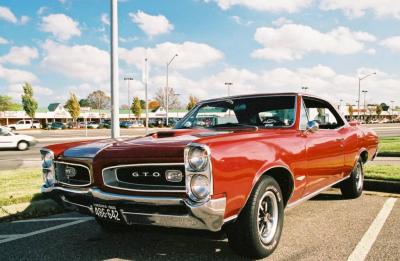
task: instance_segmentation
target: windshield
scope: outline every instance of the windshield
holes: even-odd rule
[[[266,96],[264,97],[245,98],[225,99],[203,103],[197,106],[192,110],[180,121],[175,126],[176,129],[200,128],[248,127],[271,128],[276,128],[289,127],[293,125],[295,120],[295,96]]]

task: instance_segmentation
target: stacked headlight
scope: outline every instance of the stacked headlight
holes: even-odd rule
[[[53,186],[55,184],[55,180],[54,161],[54,154],[52,151],[48,150],[41,150],[42,164],[42,168],[43,178],[44,182],[47,187]]]
[[[205,145],[201,144],[189,144],[185,149],[185,157],[186,179],[186,190],[188,195],[190,199],[196,202],[203,202],[207,201],[210,197],[212,192],[212,178],[211,171],[210,152],[209,148]]]

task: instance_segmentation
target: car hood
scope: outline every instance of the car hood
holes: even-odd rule
[[[184,147],[190,143],[205,137],[210,137],[230,133],[226,131],[190,130],[172,130],[170,131],[162,131],[144,137],[132,138],[110,139],[98,140],[91,142],[86,142],[69,146],[66,145],[65,150],[61,153],[64,157],[75,158],[122,158],[149,159],[165,157],[168,158],[182,158]]]

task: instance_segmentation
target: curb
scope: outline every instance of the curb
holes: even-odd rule
[[[396,193],[396,194],[400,193],[400,182],[398,181],[379,180],[369,179],[365,179],[364,182],[364,189],[370,191],[374,191],[390,193]]]
[[[52,214],[62,213],[64,211],[62,207],[57,204],[56,202],[51,199],[40,200],[31,202],[21,203],[12,205],[4,206],[0,206],[0,222],[15,220],[23,219],[40,217],[45,216]]]
[[[379,157],[400,157],[400,152],[383,152],[379,153],[379,151],[377,155]]]

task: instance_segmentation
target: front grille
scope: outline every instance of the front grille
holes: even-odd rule
[[[69,163],[59,162],[55,162],[55,174],[57,182],[63,184],[74,186],[85,186],[90,185],[91,181],[89,168],[83,165]]]
[[[152,191],[185,192],[185,169],[184,164],[176,163],[161,163],[159,164],[142,164],[126,165],[109,167],[103,170],[103,180],[105,185],[110,187],[136,191]],[[168,181],[166,177],[166,171],[178,171],[183,174],[181,181],[177,182]]]

